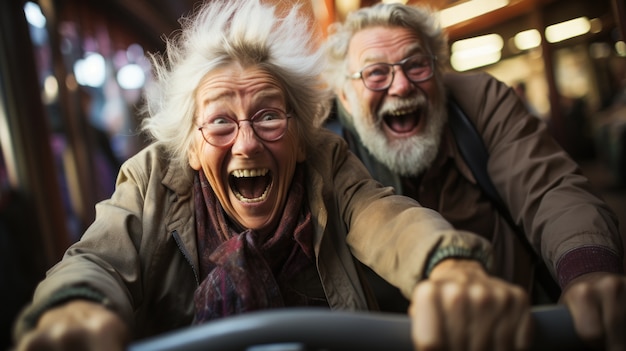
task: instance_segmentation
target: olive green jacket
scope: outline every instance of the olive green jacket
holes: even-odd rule
[[[134,329],[135,338],[140,338],[189,325],[192,319],[194,292],[203,278],[199,276],[192,184],[195,172],[190,168],[173,169],[159,145],[151,145],[124,163],[118,176],[115,192],[111,198],[98,204],[96,218],[81,240],[68,249],[62,261],[49,271],[46,278],[37,288],[31,310],[44,303],[56,291],[72,286],[86,286],[102,293],[106,304],[121,315]],[[463,248],[486,260],[490,247],[487,241],[467,232],[456,231],[436,212],[419,206],[413,199],[393,194],[392,188],[382,186],[372,179],[341,138],[324,130],[305,160],[307,196],[315,228],[314,245],[319,275],[330,307],[334,309],[362,310],[372,308],[365,289],[362,285],[355,258],[368,265],[408,296],[416,283],[424,278],[426,267],[433,254],[446,247]],[[18,325],[18,337],[28,326]]]

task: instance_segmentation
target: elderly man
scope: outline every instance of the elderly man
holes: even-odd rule
[[[543,264],[562,289],[560,299],[572,312],[577,332],[588,344],[599,349],[626,350],[626,279],[623,274],[623,251],[615,216],[603,201],[591,192],[589,182],[581,174],[577,166],[549,135],[544,124],[527,111],[512,89],[486,74],[463,75],[443,72],[447,59],[447,41],[434,15],[425,9],[397,4],[381,4],[351,13],[345,22],[332,28],[326,46],[330,61],[327,77],[336,94],[337,118],[341,122],[343,135],[376,179],[415,199],[422,205],[436,210],[457,228],[478,233],[493,243],[495,256],[494,275],[523,288],[537,302],[541,302],[540,288],[533,268],[536,263]],[[433,307],[427,304],[432,301],[414,295],[412,311],[455,310],[454,303],[445,301]],[[482,170],[474,171],[477,146],[485,148],[486,163]],[[478,321],[467,334],[486,328],[498,333],[498,326]],[[492,199],[481,180],[484,175],[494,187],[496,195]],[[476,132],[479,143],[467,142],[464,138]],[[459,133],[458,122],[469,122],[469,127]]]

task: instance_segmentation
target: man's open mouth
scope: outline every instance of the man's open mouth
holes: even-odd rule
[[[410,132],[415,129],[418,125],[420,121],[421,115],[421,109],[404,109],[402,110],[396,110],[388,112],[383,115],[383,119],[384,123],[388,126],[388,128],[397,133],[406,133]]]
[[[264,168],[260,169],[249,169],[235,170],[230,173],[229,180],[229,184],[232,191],[238,200],[245,203],[256,203],[265,200],[268,194],[268,191],[272,182],[272,178],[268,169]]]

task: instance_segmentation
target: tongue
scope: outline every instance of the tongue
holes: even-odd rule
[[[402,115],[400,116],[389,116],[385,117],[385,122],[389,128],[398,133],[404,133],[408,132],[412,130],[417,126],[418,122],[418,118],[412,115]]]
[[[265,190],[267,186],[267,181],[266,177],[248,177],[246,178],[237,178],[234,180],[234,184],[237,190],[246,198],[250,199],[257,198],[261,196]]]

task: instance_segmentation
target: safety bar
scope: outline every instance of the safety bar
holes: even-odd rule
[[[132,343],[127,351],[194,351],[199,350],[240,351],[298,351],[321,350],[335,351],[352,350],[385,350],[412,351],[413,347],[410,334],[410,321],[408,315],[384,313],[344,311],[333,311],[325,309],[299,308],[289,308],[253,312],[226,318],[170,332]],[[535,322],[534,347],[530,350],[587,350],[575,333],[570,312],[564,306],[543,306],[533,308],[532,312]]]

